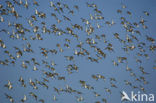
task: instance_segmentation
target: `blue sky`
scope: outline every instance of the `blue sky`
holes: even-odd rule
[[[77,103],[77,97],[83,96],[84,100],[79,103],[94,103],[99,100],[102,103],[103,98],[107,99],[108,103],[112,103],[121,102],[121,97],[120,92],[124,90],[128,93],[132,91],[145,93],[138,88],[134,89],[130,86],[125,85],[125,80],[131,82],[133,86],[141,87],[140,85],[144,87],[147,94],[151,93],[156,94],[156,84],[154,78],[156,78],[154,66],[156,66],[156,53],[154,50],[153,52],[149,50],[149,45],[156,45],[147,40],[146,35],[155,39],[156,29],[155,30],[156,22],[156,12],[155,14],[156,6],[156,0],[97,0],[99,1],[91,0],[59,0],[62,6],[66,3],[70,9],[74,11],[74,14],[69,14],[69,10],[63,7],[64,12],[60,13],[56,12],[53,7],[50,7],[50,0],[37,0],[39,6],[34,6],[32,2],[28,1],[28,10],[22,5],[19,6],[11,1],[15,9],[22,17],[17,19],[11,14],[7,15],[0,15],[4,18],[4,22],[0,22],[0,29],[6,29],[10,34],[4,32],[0,32],[0,38],[6,46],[6,48],[0,47],[0,60],[3,61],[8,58],[9,62],[7,66],[0,64],[0,103],[9,103],[9,99],[6,98],[4,94],[6,93],[14,98],[15,102],[19,103],[22,98],[26,95],[27,97],[26,103],[38,103],[40,99],[44,99],[45,103],[55,102],[58,103]],[[89,51],[91,57],[96,58],[97,53],[95,49],[90,47],[86,42],[87,38],[93,39],[98,43],[94,45],[99,48],[106,54],[106,58],[103,58],[97,62],[99,63],[88,61],[88,55],[82,56],[74,55],[74,50],[80,51],[80,48],[76,47],[81,42],[83,43],[82,47]],[[141,35],[134,33],[126,32],[124,28],[121,24],[121,17],[127,18],[125,20],[131,23],[138,22],[143,18],[147,21],[145,24],[149,29],[143,29],[140,23],[138,28],[136,27],[133,29],[140,31]],[[12,24],[17,23],[22,24],[24,28],[30,29],[30,32],[25,32],[24,36],[19,33],[21,39],[9,38],[13,31],[17,31],[14,26],[8,27],[9,20]],[[55,68],[55,72],[59,74],[59,76],[64,76],[67,81],[59,80],[56,78],[47,78],[43,71],[54,73],[54,71],[50,71],[42,62],[42,60],[47,61],[49,66],[53,60],[56,64],[55,66],[50,66]],[[42,29],[43,25],[40,22],[45,22],[47,28],[51,30],[51,25],[55,24],[57,28],[67,32],[60,36],[51,32],[50,34],[46,33],[43,33]],[[99,14],[94,11],[95,8],[87,7],[86,2],[90,4],[96,4],[98,9],[103,13],[98,15],[104,16],[104,20],[90,20],[90,14],[92,15]],[[45,83],[50,87],[48,89],[38,84],[35,85],[39,88],[36,91],[29,83],[30,77],[34,82],[36,79],[43,82],[43,78],[46,78],[50,81]],[[54,87],[59,89],[61,88],[65,89],[67,84],[73,89],[82,92],[81,96],[80,94],[72,93],[60,92],[60,94],[54,91]],[[36,33],[33,32],[33,28],[28,23],[29,19],[33,21],[34,26],[38,26],[39,28],[38,35],[39,33],[44,40],[31,40],[30,37],[35,37]],[[74,33],[78,35],[79,39],[78,40],[66,31],[66,27],[72,28],[71,24],[78,24],[83,27],[83,31],[76,29],[72,29]],[[58,51],[56,55],[49,53],[47,58],[42,55],[40,47],[45,48],[48,50],[55,49]],[[76,64],[78,67],[78,71],[73,71],[73,73],[69,74],[65,67],[70,64]],[[127,57],[127,64],[125,61],[117,66],[114,66],[112,60],[118,62],[117,57]],[[86,81],[86,84],[95,88],[93,90],[89,90],[81,86],[79,82],[81,80]],[[3,51],[8,50],[16,59],[15,64],[11,64],[12,59]],[[34,53],[24,52],[23,49],[27,44],[27,43],[31,44],[30,50],[31,48]],[[127,54],[122,48],[126,46],[130,46],[133,45],[136,47],[132,52],[130,49]],[[94,75],[99,75],[97,74],[103,75],[106,79],[106,81],[100,79],[97,81],[91,77]],[[37,16],[35,14],[35,9],[46,14],[46,18],[41,18]],[[85,31],[88,26],[92,26],[94,29],[94,31],[89,37]],[[20,58],[16,58],[16,52],[17,52],[14,48],[15,46],[19,48],[23,53],[23,54]],[[144,86],[143,81],[139,82],[134,79],[141,77],[139,76],[143,76],[149,83]],[[137,40],[132,39],[133,43],[128,43],[126,40],[126,36],[127,34],[130,38],[133,35],[139,39]],[[113,33],[118,33],[120,38],[126,41],[125,44],[120,42],[114,37]],[[34,58],[41,65],[35,65],[38,69],[37,71],[33,71],[34,64],[31,59]],[[20,75],[25,80],[26,88],[21,86],[19,81]],[[146,44],[143,48],[146,52],[140,52],[138,44],[142,42]],[[30,62],[27,69],[22,68],[22,62],[26,60]],[[113,45],[114,52],[111,52],[105,49],[109,43]],[[100,36],[103,34],[106,36],[105,40],[107,41],[106,44],[102,38],[99,40],[95,38],[96,35]],[[132,73],[136,73],[136,77],[130,76],[130,72],[126,71],[126,66],[132,69]],[[8,84],[8,79],[12,83],[13,89],[9,90],[4,85]],[[54,12],[61,21],[61,23],[57,23],[56,19],[50,15]],[[67,61],[64,56],[74,56],[74,61]],[[38,97],[37,102],[33,97],[28,94],[31,92],[35,93]],[[139,67],[144,67],[145,72],[150,73],[148,75],[142,74]],[[89,20],[90,24],[91,25],[87,25],[82,22],[81,18]],[[117,88],[111,87],[111,83],[110,78],[114,78],[117,80],[111,82],[117,86]],[[64,51],[59,53],[59,49],[55,46],[59,43]],[[3,5],[3,8],[8,8],[5,1],[0,1],[0,4]],[[137,56],[137,53],[148,54],[149,58],[142,56]],[[116,23],[111,26],[107,25],[106,22],[107,21],[111,22],[112,20]],[[30,19],[33,14],[37,17],[37,22]],[[136,58],[140,59],[143,62],[141,64],[136,62]],[[71,19],[71,21],[64,20],[63,15]],[[96,92],[102,96],[96,97],[95,98],[94,92]],[[142,11],[147,11],[151,15],[147,16]],[[112,93],[106,92],[105,88],[109,88]],[[79,10],[74,9],[74,5],[78,5]],[[70,45],[70,48],[64,47],[65,43]],[[121,14],[116,13],[118,9],[122,10]],[[126,11],[130,11],[133,15],[128,15]],[[70,40],[71,44],[65,41],[66,38]],[[97,29],[97,23],[102,27],[99,29]],[[52,100],[55,94],[57,101]],[[28,39],[26,40],[21,40],[22,36]],[[53,0],[52,2],[56,5],[57,1]],[[125,5],[126,7],[124,10],[121,5]]]

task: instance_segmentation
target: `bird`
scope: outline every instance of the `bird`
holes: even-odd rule
[[[27,99],[27,98],[25,94],[23,99],[21,99],[21,103],[22,101],[24,103]]]

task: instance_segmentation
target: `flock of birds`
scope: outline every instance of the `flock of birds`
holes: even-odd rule
[[[143,11],[143,16],[139,17],[127,8],[125,4],[121,4],[121,8],[116,10],[117,17],[113,19],[108,18],[104,11],[95,3],[85,2],[85,8],[90,11],[84,14],[82,7],[82,5],[77,5],[76,3],[70,4],[55,0],[53,1],[45,0],[46,4],[38,2],[38,0],[4,0],[0,5],[0,71],[5,71],[3,68],[9,69],[5,75],[9,76],[12,69],[18,71],[18,79],[11,80],[12,77],[7,81],[0,80],[0,85],[4,87],[4,89],[0,91],[1,96],[4,95],[8,102],[15,103],[28,103],[28,101],[32,103],[48,103],[52,102],[66,103],[62,98],[65,94],[72,94],[68,99],[74,98],[75,102],[87,103],[87,98],[84,97],[89,94],[94,96],[93,103],[108,103],[112,99],[103,96],[103,94],[110,96],[113,94],[116,89],[122,90],[119,84],[123,82],[126,87],[146,92],[145,86],[149,84],[149,81],[145,78],[150,74],[143,64],[150,59],[150,55],[155,53],[156,49],[155,39],[148,34],[147,35],[148,28],[145,18],[151,15],[147,11]],[[72,87],[72,81],[67,81],[79,73],[80,78],[83,71],[83,66],[78,66],[81,60],[87,61],[87,63],[83,65],[98,64],[104,62],[107,60],[113,65],[114,71],[121,71],[121,67],[128,75],[129,79],[123,78],[126,80],[122,81],[117,77],[107,76],[102,73],[87,74],[91,70],[87,70],[86,74],[90,76],[87,82],[87,77],[82,77],[85,79],[76,78],[74,82],[76,86]],[[96,84],[98,82],[105,87],[99,90],[104,92],[100,93]],[[48,92],[51,91],[51,95],[44,96],[41,98],[42,92]],[[105,65],[104,66],[105,71],[110,71],[109,66]],[[4,103],[5,99],[0,97],[0,102]],[[15,95],[18,91],[21,97],[19,98]],[[41,12],[41,5],[46,10]],[[132,61],[137,66],[131,66]],[[94,71],[99,71],[97,70],[102,67],[97,67]],[[27,90],[27,92],[22,92],[23,88]],[[156,65],[153,65],[153,70],[156,69]],[[47,101],[46,98],[50,98],[51,101]],[[128,54],[133,59],[129,59]],[[51,85],[59,83],[57,86]],[[115,28],[122,30],[120,31],[116,30]],[[90,83],[91,79],[94,84]],[[109,85],[105,85],[106,81]],[[132,17],[138,18],[136,20]],[[55,55],[57,60],[55,62]],[[62,63],[60,59],[64,60]],[[22,88],[19,90],[15,88]],[[105,28],[109,28],[106,31]],[[120,91],[118,91],[119,95]]]

